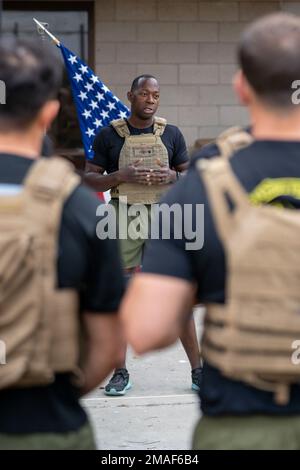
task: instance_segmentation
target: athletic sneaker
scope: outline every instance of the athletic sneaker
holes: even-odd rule
[[[106,386],[104,390],[104,394],[111,396],[119,396],[125,395],[126,391],[130,389],[132,386],[129,380],[129,374],[126,368],[119,368],[121,369],[116,369],[112,377],[109,382]]]
[[[202,379],[202,367],[198,367],[198,368],[193,369],[191,375],[192,373],[192,390],[199,392],[200,390]]]

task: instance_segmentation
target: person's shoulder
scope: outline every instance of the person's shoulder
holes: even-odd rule
[[[221,151],[218,145],[218,140],[222,138],[221,143],[224,138],[229,138],[238,132],[239,134],[243,134],[247,133],[247,134],[251,135],[251,127],[242,128],[244,129],[240,128],[234,127],[236,128],[231,128],[226,130],[213,140],[192,153],[191,160],[192,167],[198,160],[203,159],[210,159],[215,157],[220,156]],[[241,145],[242,148],[235,151],[233,153],[234,156],[239,153],[241,149],[251,147],[251,141],[246,143],[245,142],[245,147]]]
[[[197,151],[192,154],[190,166],[195,168],[196,162],[197,162],[202,159],[210,159],[215,157],[219,155],[219,150],[218,146],[216,142],[212,142],[208,144],[207,144]]]
[[[168,141],[173,143],[173,145],[180,145],[184,142],[184,137],[180,129],[175,125],[171,124],[167,124],[163,135]]]
[[[173,135],[175,136],[179,134],[182,134],[179,128],[175,125],[167,123],[166,125],[165,132],[170,133],[168,134]]]
[[[63,215],[63,222],[69,224],[79,226],[89,232],[92,237],[96,224],[97,208],[104,203],[96,196],[96,194],[87,187],[85,185],[81,184],[72,192],[66,201],[64,206]]]
[[[98,206],[98,205],[102,203],[102,201],[96,196],[95,192],[90,189],[86,185],[82,183],[73,191],[65,203],[74,206],[78,205],[83,206],[88,206],[93,208]]]
[[[106,141],[111,139],[117,136],[118,135],[112,125],[110,125],[102,128],[97,134],[95,138],[95,140],[104,140]]]
[[[94,140],[93,144],[93,148],[96,153],[100,152],[100,153],[111,146],[115,145],[118,139],[121,139],[118,135],[114,128],[110,125],[105,127],[104,127],[99,131]]]

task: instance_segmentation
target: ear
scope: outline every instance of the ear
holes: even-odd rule
[[[127,92],[127,97],[128,101],[132,104],[133,98],[133,93],[130,91]]]
[[[38,123],[42,128],[48,130],[51,125],[53,121],[56,117],[58,113],[60,106],[60,104],[58,100],[50,100],[52,101],[47,101],[41,109],[38,115],[37,120]]]
[[[233,79],[233,87],[238,98],[241,104],[242,104],[247,106],[252,100],[252,96],[253,94],[250,86],[246,78],[241,70],[239,70],[235,75]]]

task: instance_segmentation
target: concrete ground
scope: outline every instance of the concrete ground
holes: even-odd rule
[[[133,387],[124,397],[106,397],[101,388],[83,400],[83,404],[90,416],[94,428],[99,449],[112,450],[155,450],[185,450],[191,448],[191,440],[194,427],[200,415],[198,394],[191,390],[191,379],[189,363],[181,343],[177,341],[175,345],[165,350],[149,354],[143,357],[138,357],[129,351],[127,364],[130,374]],[[200,334],[203,313],[199,308],[195,315],[198,333]]]

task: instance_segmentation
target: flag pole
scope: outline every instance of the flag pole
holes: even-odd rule
[[[57,46],[60,46],[60,41],[52,34],[48,31],[44,25],[37,20],[38,19],[33,18],[34,23],[35,22],[39,29],[45,32]]]

